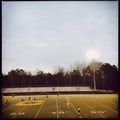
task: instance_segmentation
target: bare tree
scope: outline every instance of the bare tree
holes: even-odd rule
[[[77,59],[70,67],[72,71],[75,70],[79,71],[82,76],[83,74],[82,70],[87,67],[86,63],[84,62],[80,63]]]
[[[64,76],[65,72],[65,68],[64,67],[60,67],[58,64],[57,68],[56,66],[54,71],[55,75],[57,73],[62,73]]]

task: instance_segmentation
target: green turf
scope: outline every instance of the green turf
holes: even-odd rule
[[[2,114],[3,118],[62,118],[64,115],[64,118],[89,118],[87,117],[94,118],[118,118],[118,95],[116,94],[75,94],[73,95],[58,95],[60,96],[54,95],[48,95],[48,97],[47,99],[45,95],[41,95],[31,96],[32,98],[35,97],[36,97],[37,100],[35,101],[42,101],[42,103],[38,105],[18,105],[16,104],[20,102],[20,98],[22,98],[25,100],[23,101],[28,101],[29,96],[14,96],[16,97],[8,96],[3,96],[3,102],[6,98],[8,101],[8,102],[5,106],[3,103],[2,108]],[[81,110],[80,115],[78,115],[77,110],[77,108],[79,105]],[[69,101],[70,105],[68,109],[67,107],[67,101]]]

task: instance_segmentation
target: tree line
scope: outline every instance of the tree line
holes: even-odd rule
[[[76,62],[72,67],[71,65],[71,69],[67,70],[66,70],[62,67],[58,66],[55,71],[54,73],[46,73],[42,71],[37,71],[36,75],[32,75],[32,73],[30,72],[26,72],[25,70],[21,69],[12,70],[7,73],[9,74],[3,75],[2,76],[2,87],[4,88],[11,87],[33,87],[58,86],[89,86],[93,89],[94,88],[94,84],[93,77],[95,77],[96,87],[96,89],[113,90],[116,92],[118,92],[118,69],[115,65],[111,65],[108,63],[102,63],[97,61],[93,61],[88,64],[89,65],[81,64],[78,62]]]

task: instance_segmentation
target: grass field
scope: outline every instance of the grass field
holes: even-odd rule
[[[15,97],[9,96],[3,96],[2,99],[2,117],[5,118],[63,118],[61,117],[68,118],[117,118],[118,116],[118,95],[116,94],[74,94],[70,95],[58,95],[60,96],[54,95],[48,95],[48,97],[45,95],[38,95],[30,96],[32,99],[32,100],[30,99],[29,101],[29,96],[14,96]],[[79,105],[81,110],[80,115],[78,114],[77,109]],[[34,101],[33,98],[34,98],[36,99]],[[69,106],[67,105],[69,102]],[[20,100],[23,99],[23,101]],[[8,100],[7,102],[5,101]]]

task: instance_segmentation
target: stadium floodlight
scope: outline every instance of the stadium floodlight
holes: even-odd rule
[[[92,59],[97,59],[99,55],[98,51],[94,50],[90,50],[86,52],[86,57],[91,60]]]
[[[86,52],[86,56],[89,60],[90,58],[90,62],[91,60],[93,64],[92,65],[93,75],[94,89],[96,89],[96,84],[95,71],[96,71],[95,68],[95,61],[94,63],[95,59],[97,59],[99,55],[98,51],[94,50],[90,50]]]

